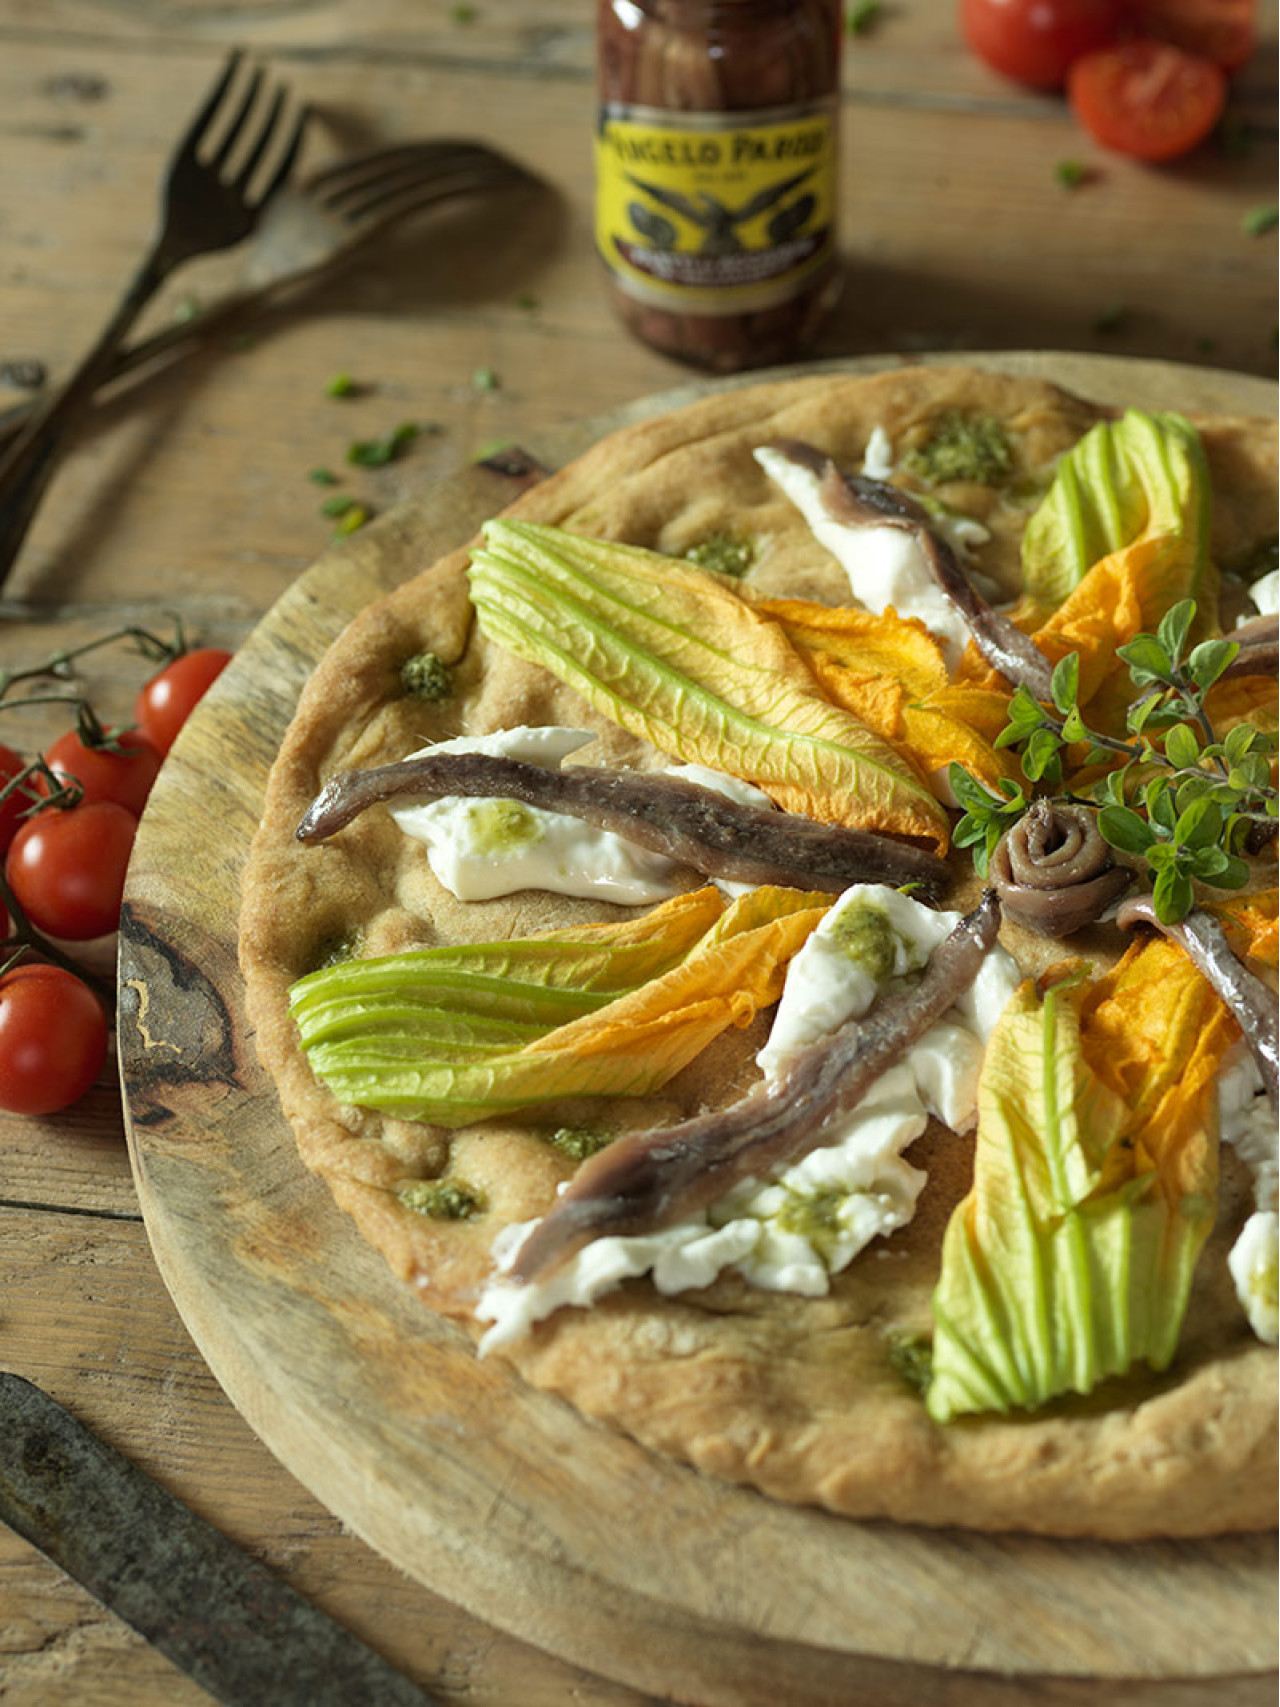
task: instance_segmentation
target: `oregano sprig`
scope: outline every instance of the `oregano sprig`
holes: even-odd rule
[[[1063,784],[1067,748],[1086,746],[1081,768],[1111,767],[1083,798],[1098,807],[1098,830],[1111,847],[1146,860],[1158,918],[1169,924],[1183,918],[1194,904],[1196,881],[1221,889],[1236,889],[1248,882],[1249,870],[1241,856],[1260,825],[1273,829],[1280,814],[1280,797],[1271,782],[1271,759],[1278,745],[1274,736],[1249,723],[1238,723],[1220,740],[1206,708],[1206,695],[1239,653],[1238,644],[1226,638],[1208,639],[1188,647],[1197,607],[1186,599],[1170,609],[1153,633],[1142,633],[1118,650],[1137,693],[1126,713],[1127,740],[1090,728],[1079,709],[1079,654],[1067,654],[1052,671],[1051,705],[1040,704],[1024,686],[1016,688],[997,747],[1016,749],[1026,781],[1053,790]],[[985,877],[994,846],[1030,804],[1023,790],[1003,779],[996,796],[954,763],[949,772],[953,793],[965,812],[953,836],[957,845],[972,847],[976,869]]]

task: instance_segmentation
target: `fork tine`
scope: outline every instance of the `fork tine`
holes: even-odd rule
[[[299,110],[291,133],[275,170],[258,198],[257,205],[261,206],[271,198],[290,176],[299,154],[311,115],[311,109],[304,104]]]
[[[463,154],[471,155],[483,149],[483,145],[446,139],[434,139],[377,148],[360,156],[343,159],[320,169],[308,177],[306,191],[324,197],[341,194],[366,180],[411,161],[437,161],[444,165]]]
[[[220,107],[244,58],[243,49],[236,48],[231,51],[220,76],[174,151],[171,162],[175,165],[180,161],[194,155],[213,117]]]
[[[246,158],[231,182],[234,188],[243,195],[246,191],[271,142],[285,102],[285,90],[283,86],[277,86],[264,118],[258,122],[258,134]]]
[[[520,168],[503,157],[485,150],[459,151],[446,158],[405,159],[398,165],[354,183],[324,198],[328,210],[342,218],[358,217],[373,200],[433,180],[470,173],[485,174],[499,172],[515,178],[523,175]]]
[[[371,229],[402,219],[413,213],[454,197],[489,188],[507,187],[520,182],[525,175],[517,169],[494,163],[491,167],[448,176],[432,176],[385,190],[355,208],[345,211],[341,216],[346,224],[366,226]]]
[[[226,164],[244,127],[262,84],[263,72],[261,67],[255,67],[250,78],[237,110],[220,144],[209,160],[209,165],[216,171],[220,171]]]

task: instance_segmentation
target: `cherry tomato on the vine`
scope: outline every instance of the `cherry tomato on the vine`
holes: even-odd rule
[[[0,1107],[12,1112],[35,1115],[53,1113],[73,1103],[92,1086],[102,1068],[107,1051],[108,1029],[102,1006],[87,985],[68,971],[42,963],[21,964],[0,976]]]
[[[1257,42],[1258,0],[1128,0],[1130,18],[1139,32],[1169,42],[1185,51],[1211,60],[1228,73],[1240,69],[1252,55]]]
[[[1210,134],[1225,109],[1227,90],[1226,75],[1217,64],[1164,42],[1134,37],[1077,60],[1068,76],[1068,94],[1071,106],[1086,129],[1102,146],[1152,163],[1169,160],[1189,151]]]
[[[23,814],[32,804],[30,797],[20,787],[0,804],[0,854],[9,846],[23,821]],[[4,744],[0,744],[0,789],[26,769],[26,761],[16,751]]]
[[[162,754],[167,753],[179,731],[200,699],[230,661],[232,655],[224,649],[205,647],[182,654],[144,685],[135,700],[134,717],[143,733]]]
[[[969,47],[992,68],[1011,79],[1039,88],[1061,88],[1073,61],[1115,40],[1124,16],[1122,0],[960,0],[961,27]]]
[[[135,816],[115,802],[93,801],[68,808],[48,807],[26,822],[15,837],[6,857],[6,877],[15,897],[36,928],[53,937],[82,942],[107,934],[117,928],[126,872],[137,824]]]
[[[57,776],[76,779],[83,788],[83,801],[113,801],[139,817],[161,764],[161,753],[145,736],[136,730],[127,729],[112,737],[112,746],[87,746],[76,729],[67,731],[45,751],[44,760]],[[47,792],[47,785],[41,783],[41,792]]]

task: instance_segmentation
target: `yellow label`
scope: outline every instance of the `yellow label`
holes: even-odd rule
[[[828,261],[834,250],[835,102],[829,100],[772,112],[702,114],[617,106],[603,108],[596,143],[596,236],[599,252],[623,289],[652,306],[706,314],[747,312],[782,302],[799,292]]]

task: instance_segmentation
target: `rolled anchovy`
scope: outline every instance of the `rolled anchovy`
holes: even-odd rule
[[[1007,916],[1044,936],[1063,938],[1098,920],[1109,904],[1127,889],[1132,873],[1113,863],[1111,852],[1097,828],[1096,813],[1081,805],[1037,800],[1000,841],[991,859],[991,876]]]
[[[575,766],[557,771],[510,758],[481,754],[427,753],[388,766],[336,774],[325,786],[295,831],[298,840],[317,843],[344,827],[369,806],[402,796],[426,801],[448,796],[504,798],[574,817],[712,876],[739,881],[840,891],[856,882],[917,883],[925,895],[937,898],[950,879],[946,862],[930,852],[866,831],[821,823],[795,814],[738,803],[714,791],[676,777]]]
[[[916,539],[928,567],[944,596],[962,617],[985,660],[1013,684],[1025,686],[1039,702],[1051,700],[1052,666],[1030,638],[976,592],[947,541],[936,531],[926,510],[907,494],[888,483],[841,471],[832,459],[801,441],[781,438],[768,447],[821,477],[821,496],[830,521],[854,528],[890,526],[910,532]]]
[[[1240,651],[1219,679],[1256,675],[1275,676],[1280,665],[1280,617],[1273,613],[1261,615],[1246,622],[1221,638],[1238,643]]]
[[[1177,924],[1163,924],[1156,915],[1150,893],[1124,902],[1115,921],[1124,930],[1140,923],[1151,925],[1182,946],[1198,970],[1235,1016],[1261,1073],[1272,1110],[1280,1113],[1280,1028],[1276,994],[1244,965],[1232,949],[1221,924],[1205,911],[1196,908]]]
[[[830,1036],[799,1051],[780,1080],[763,1085],[730,1107],[670,1127],[621,1137],[585,1163],[545,1217],[534,1226],[516,1251],[507,1276],[526,1283],[560,1267],[588,1242],[601,1237],[650,1233],[708,1205],[740,1180],[766,1175],[820,1145],[829,1123],[855,1106],[879,1077],[945,1012],[972,982],[997,937],[1000,915],[999,899],[989,890],[978,908],[965,917],[933,953],[920,983],[885,994],[865,1018],[847,1023]]]

